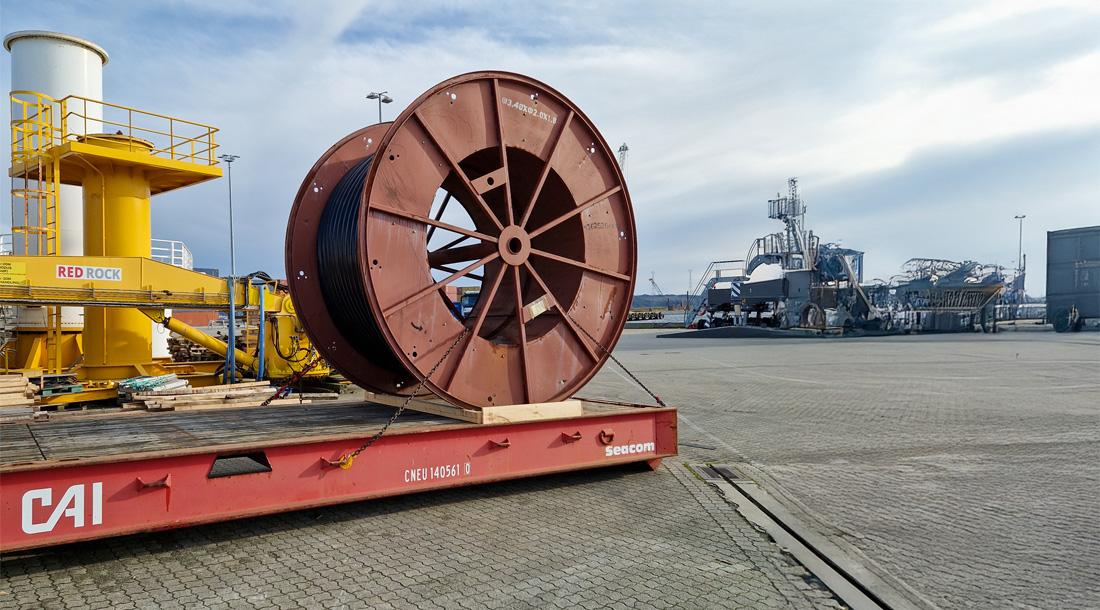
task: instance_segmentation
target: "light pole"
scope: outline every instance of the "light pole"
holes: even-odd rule
[[[1019,246],[1017,262],[1017,271],[1019,272],[1023,270],[1022,255],[1022,227],[1023,219],[1026,218],[1026,215],[1018,215],[1014,217],[1014,218],[1020,221],[1019,224]]]
[[[386,95],[386,91],[381,92],[371,92],[365,99],[378,99],[379,115],[379,123],[382,123],[382,103],[390,103],[394,100]]]
[[[225,383],[235,383],[235,353],[236,349],[235,344],[235,254],[232,197],[232,186],[231,173],[232,163],[240,157],[236,155],[224,154],[218,157],[227,164],[228,171],[229,201],[230,237],[231,255],[231,270],[228,281],[229,295],[229,318],[227,328],[227,347],[226,364],[224,374]]]
[[[229,205],[230,238],[231,254],[231,270],[230,277],[235,277],[235,258],[233,204],[232,206],[232,163],[240,157],[236,155],[224,154],[218,158],[227,164],[228,171]]]
[[[1027,215],[1017,215],[1013,218],[1019,220],[1019,240],[1017,264],[1017,272],[1013,282],[1013,289],[1011,293],[1013,297],[1013,301],[1011,309],[1012,314],[1010,319],[1016,320],[1019,309],[1019,305],[1023,300],[1023,283],[1021,280],[1021,274],[1023,273],[1024,267],[1022,256],[1022,228],[1023,220]]]

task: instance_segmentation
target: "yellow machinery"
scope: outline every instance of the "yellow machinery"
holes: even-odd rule
[[[153,359],[151,319],[223,356],[229,348],[223,343],[165,315],[165,309],[230,310],[230,299],[237,310],[262,313],[256,354],[236,351],[237,366],[251,373],[280,379],[302,370],[315,354],[296,320],[289,296],[271,291],[271,285],[237,281],[231,286],[227,281],[151,260],[151,196],[222,176],[215,159],[215,128],[75,96],[57,100],[32,92],[15,90],[12,94],[12,130],[13,232],[20,236],[21,253],[0,257],[0,304],[46,308],[46,330],[22,331],[3,351],[4,368],[56,374],[70,372],[84,383],[84,393],[58,396],[43,402],[83,401],[114,396],[116,381],[140,375],[157,375],[173,372],[197,385],[216,383],[215,371],[222,363],[169,363]],[[57,256],[57,192],[59,184],[81,184],[84,195],[84,256]],[[59,320],[62,306],[85,306],[83,332],[63,331]],[[84,135],[89,124],[117,132]],[[126,118],[115,121],[98,117],[108,110]],[[312,375],[328,374],[327,367],[314,367]]]

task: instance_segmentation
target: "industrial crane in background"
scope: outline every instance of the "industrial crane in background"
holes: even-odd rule
[[[658,306],[653,306],[650,300],[650,306],[641,306],[632,308],[628,316],[628,321],[656,320],[663,319],[664,315],[661,310],[664,309],[672,310],[670,300],[664,307]],[[655,273],[651,272],[649,279],[651,285],[654,292],[654,296],[666,296],[655,281]]]
[[[651,276],[650,276],[649,280],[654,291],[654,294],[658,296],[664,296],[664,293],[659,286],[655,281],[655,272],[651,272]]]
[[[655,296],[665,296],[667,309],[670,310],[688,309],[686,300],[681,301],[677,294],[678,302],[674,308],[671,303],[671,295],[665,293],[655,281],[655,272],[651,272],[649,280]]]

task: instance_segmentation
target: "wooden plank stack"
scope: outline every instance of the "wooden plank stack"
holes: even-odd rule
[[[259,406],[273,394],[276,389],[268,382],[262,381],[192,388],[181,388],[140,392],[134,393],[129,402],[123,403],[123,409],[145,409],[151,411],[187,411]],[[270,405],[281,405],[310,403],[310,400],[301,400],[296,397],[272,401]]]
[[[34,396],[39,387],[31,383],[22,375],[14,374],[12,375],[0,375],[0,422],[28,420],[33,420],[40,407],[35,404]]]
[[[191,342],[189,340],[177,337],[170,337],[168,341],[169,352],[173,362],[209,361],[221,358],[204,347]]]

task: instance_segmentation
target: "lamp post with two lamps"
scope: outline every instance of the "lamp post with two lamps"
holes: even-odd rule
[[[378,99],[379,115],[379,123],[382,123],[382,103],[390,103],[394,100],[388,96],[386,91],[381,92],[371,92],[365,99]]]
[[[229,218],[231,261],[231,268],[228,282],[229,290],[229,318],[227,326],[227,349],[225,369],[223,376],[224,383],[235,383],[235,348],[236,344],[235,339],[235,297],[236,293],[235,286],[235,253],[232,196],[232,163],[240,157],[236,155],[224,154],[218,157],[227,164],[228,185],[229,189]]]

